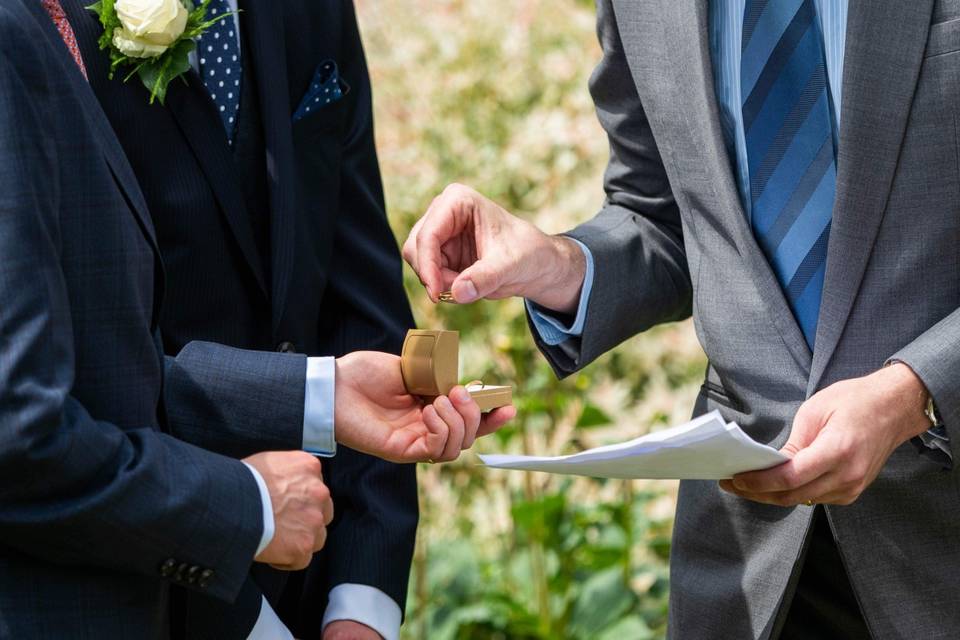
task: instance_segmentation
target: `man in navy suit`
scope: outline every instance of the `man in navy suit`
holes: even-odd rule
[[[314,356],[336,356],[362,349],[397,352],[413,320],[402,286],[400,256],[385,213],[373,133],[370,83],[351,0],[212,1],[210,11],[240,10],[201,39],[187,82],[172,82],[164,105],[149,105],[147,91],[136,81],[108,80],[108,56],[96,46],[103,27],[85,7],[90,0],[63,0],[95,91],[134,169],[151,211],[167,273],[167,301],[160,323],[166,353],[176,353],[191,340],[209,340],[240,348],[294,352]],[[190,594],[174,611],[190,637],[246,638],[259,618],[262,591],[299,638],[318,637],[324,628],[361,638],[398,637],[418,516],[414,466],[387,463],[342,447],[323,469],[338,508],[326,548],[306,574],[295,576],[281,601],[286,576],[261,568],[230,611],[212,599]],[[260,448],[311,448],[300,427],[282,431],[270,425],[260,431]],[[234,433],[208,433],[203,446],[230,455],[238,453]]]
[[[324,540],[333,511],[317,459],[305,452],[258,453],[259,438],[249,435],[267,424],[280,433],[315,425],[304,409],[310,406],[309,359],[297,354],[251,352],[209,343],[191,342],[174,358],[163,356],[157,328],[162,314],[163,275],[154,226],[134,174],[88,84],[90,71],[75,46],[75,32],[59,0],[11,0],[0,4],[0,638],[169,638],[170,593],[174,585],[230,603],[245,587],[252,560],[286,569],[304,567]],[[449,458],[481,425],[478,407],[458,392],[427,407],[404,393],[397,356],[359,352],[336,360],[335,411],[325,433],[347,446],[400,461]],[[220,434],[230,434],[235,460],[194,446],[210,444]]]

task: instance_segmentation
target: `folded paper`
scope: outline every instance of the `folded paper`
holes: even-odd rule
[[[480,455],[482,462],[492,468],[535,471],[605,478],[638,479],[688,479],[711,480],[727,479],[738,473],[775,467],[789,459],[772,447],[754,441],[735,423],[726,423],[718,412],[714,411],[682,425],[649,434],[623,443],[604,446],[565,456],[545,457],[510,455]]]

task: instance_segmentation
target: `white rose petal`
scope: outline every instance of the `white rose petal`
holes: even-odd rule
[[[115,30],[113,44],[126,55],[141,58],[154,57],[161,54],[182,35],[185,29],[189,13],[181,0],[117,0],[114,7],[124,28]]]
[[[167,50],[168,45],[159,45],[150,43],[143,39],[137,37],[124,28],[117,28],[114,32],[112,43],[122,54],[135,58],[149,58],[159,56]]]

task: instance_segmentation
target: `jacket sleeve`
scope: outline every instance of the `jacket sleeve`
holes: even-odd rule
[[[74,341],[69,296],[60,260],[60,151],[55,135],[58,117],[44,104],[45,78],[24,74],[6,54],[0,56],[0,355],[0,545],[54,563],[134,573],[161,579],[160,568],[168,559],[212,570],[205,592],[223,599],[233,599],[248,573],[263,527],[259,494],[253,476],[241,463],[202,451],[147,426],[125,429],[93,418],[71,393],[75,376]]]
[[[302,449],[306,374],[306,357],[302,355],[242,350],[211,343],[197,341],[190,343],[175,357],[166,357],[166,380],[164,392],[170,433],[179,439],[226,456],[241,458],[263,451],[286,451]]]
[[[960,375],[960,309],[958,309],[919,336],[893,356],[890,360],[899,360],[911,367],[924,383],[934,400],[947,431],[955,455],[959,451],[960,435]]]
[[[623,49],[611,0],[598,0],[598,30],[603,56],[590,81],[590,88],[600,122],[607,133],[610,147],[610,157],[605,176],[606,199],[602,210],[592,219],[567,234],[588,247],[594,257],[595,275],[588,303],[582,335],[555,346],[546,345],[531,326],[538,344],[558,375],[566,376],[580,369],[625,340],[657,324],[686,318],[691,314],[692,291],[679,213],[655,139],[638,94]]]

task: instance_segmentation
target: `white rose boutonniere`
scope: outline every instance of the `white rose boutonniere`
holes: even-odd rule
[[[189,56],[196,48],[195,40],[216,22],[230,16],[226,14],[207,20],[207,10],[211,0],[204,0],[195,6],[192,0],[102,0],[87,8],[99,16],[104,32],[99,41],[100,48],[109,51],[111,62],[110,75],[112,79],[118,67],[132,66],[124,81],[137,74],[150,93],[150,102],[157,100],[164,102],[169,83],[187,72],[190,68]]]

